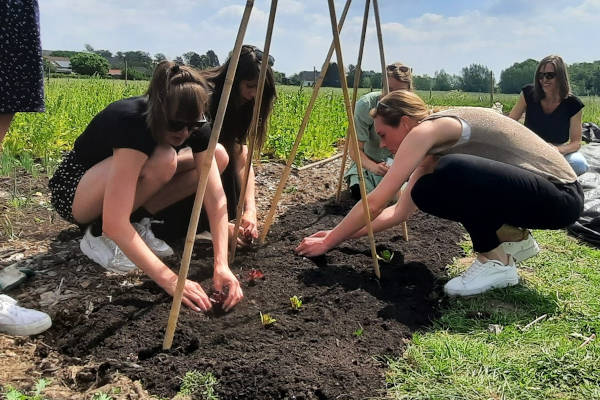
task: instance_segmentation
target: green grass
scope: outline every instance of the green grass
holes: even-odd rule
[[[538,256],[526,261],[520,269],[522,284],[508,289],[496,290],[481,296],[450,299],[431,329],[415,334],[402,358],[390,360],[387,377],[389,397],[397,399],[583,399],[600,398],[600,348],[597,339],[582,347],[585,337],[600,333],[600,251],[581,244],[561,231],[538,231],[534,233],[543,250]],[[545,314],[545,318],[525,329],[528,323]],[[455,275],[462,267],[454,265],[450,274]],[[502,328],[499,333],[493,330],[495,324]]]

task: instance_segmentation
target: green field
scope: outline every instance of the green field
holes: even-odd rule
[[[140,81],[129,82],[97,79],[53,79],[46,85],[46,113],[17,114],[5,141],[3,153],[0,159],[0,174],[6,175],[16,160],[28,170],[38,164],[48,171],[53,169],[60,157],[62,151],[70,149],[75,138],[82,132],[93,116],[110,103],[121,98],[143,94],[148,82]],[[347,121],[341,89],[322,88],[298,151],[296,162],[300,163],[325,158],[335,153],[346,133]],[[263,154],[265,158],[286,159],[291,150],[313,89],[288,86],[278,86],[278,93]],[[441,92],[419,91],[419,95],[431,106],[490,106],[490,95],[485,93]],[[600,97],[582,97],[585,104],[583,120],[600,124]],[[511,110],[518,96],[497,94],[493,99],[502,103],[504,111]],[[369,89],[359,89],[359,95],[366,93]]]

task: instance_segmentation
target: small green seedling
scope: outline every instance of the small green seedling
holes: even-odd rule
[[[299,311],[303,304],[301,298],[295,295],[294,296],[290,298],[291,306],[294,311]]]
[[[269,314],[260,312],[261,322],[264,327],[266,327],[271,325],[276,322],[276,319],[272,318]]]
[[[364,329],[363,329],[362,325],[359,324],[359,328],[354,331],[353,334],[353,335],[357,337],[361,337],[364,333]]]
[[[392,260],[394,256],[394,252],[393,252],[386,249],[384,251],[383,249],[377,257],[381,260],[388,263]]]

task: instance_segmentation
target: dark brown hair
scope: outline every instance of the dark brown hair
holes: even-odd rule
[[[549,55],[540,61],[536,69],[534,77],[534,100],[539,101],[545,97],[545,94],[543,90],[537,74],[542,70],[546,64],[552,64],[555,70],[559,93],[560,98],[563,99],[567,97],[571,92],[566,65],[561,57],[557,55]]]
[[[370,116],[373,118],[380,116],[385,124],[390,126],[397,127],[400,123],[401,117],[405,115],[417,121],[421,121],[431,114],[427,106],[419,96],[413,92],[404,90],[400,90],[391,92],[382,98],[381,98],[376,107],[370,111]]]
[[[171,119],[183,121],[197,121],[202,118],[206,108],[208,99],[208,87],[204,78],[193,68],[186,66],[180,66],[170,61],[163,61],[156,66],[151,82],[147,90],[148,104],[146,116],[146,122],[152,133],[153,138],[159,143],[164,141],[164,136],[167,130],[167,121]]]
[[[246,141],[254,107],[254,100],[245,103],[240,96],[240,84],[241,80],[250,81],[258,79],[260,70],[260,61],[257,57],[257,47],[243,44],[235,75],[233,85],[224,119],[220,140],[231,155],[234,144],[244,145]],[[276,96],[275,83],[272,68],[268,66],[259,116],[257,131],[257,145],[255,151],[259,152],[266,138],[268,119],[272,110],[274,100]],[[214,121],[223,89],[231,58],[230,56],[222,66],[201,72],[211,86],[211,94],[209,104],[209,118]]]

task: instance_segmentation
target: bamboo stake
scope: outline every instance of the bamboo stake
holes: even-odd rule
[[[334,50],[334,44],[333,41],[322,67],[318,78],[313,87],[313,91],[312,96],[309,102],[302,121],[294,144],[281,177],[278,187],[271,203],[270,209],[265,222],[263,226],[263,230],[260,236],[260,242],[264,243],[274,218],[276,207],[279,201],[292,168],[292,164],[294,160],[305,129],[307,125],[319,91],[323,81]],[[341,32],[351,1],[351,0],[347,0],[337,29]]]
[[[207,150],[206,165],[202,165],[202,169],[200,173],[195,200],[188,228],[176,289],[174,294],[167,327],[163,344],[163,349],[170,349],[172,345],[174,333],[176,328],[185,282],[187,278],[197,227],[208,179],[208,175],[213,158],[216,146],[218,141],[236,70],[244,37],[254,2],[254,0],[247,0],[245,9],[242,17],[230,63],[226,76],[223,91],[220,100],[216,117],[213,125]]]
[[[332,29],[337,59],[338,69],[345,103],[349,126],[349,130],[354,149],[358,152],[358,142],[355,128],[352,108],[348,92],[348,86],[345,77],[344,65],[340,42],[339,38],[339,34],[336,28],[336,20],[334,0],[328,0]],[[356,160],[359,177],[359,183],[365,220],[365,224],[367,228],[370,244],[373,262],[374,272],[378,279],[381,277],[380,273],[371,220],[361,161],[359,156]]]
[[[238,234],[245,198],[251,165],[255,147],[256,147],[258,122],[261,108],[267,70],[273,28],[278,0],[272,0],[267,30],[259,75],[252,120],[249,129],[249,142],[248,151],[241,188],[236,211],[236,220],[232,236],[229,245],[229,262],[232,263],[235,257],[237,245]]]
[[[363,21],[359,51],[357,63],[354,74],[352,108],[354,110],[357,98],[358,86],[360,81],[362,60],[367,26],[370,3],[370,0],[366,0]],[[344,146],[344,150],[340,170],[336,195],[336,201],[339,202],[341,195],[341,190],[344,173],[349,145],[349,130],[347,130],[346,138]],[[353,149],[354,158],[360,157],[359,150]]]
[[[382,72],[382,97],[389,93],[389,89],[386,65],[384,51],[383,42],[379,12],[378,4],[377,0],[373,0],[373,4],[376,26],[379,47]],[[407,223],[405,220],[403,223],[403,233],[405,241],[409,241]]]

